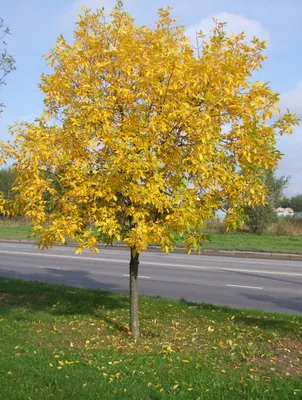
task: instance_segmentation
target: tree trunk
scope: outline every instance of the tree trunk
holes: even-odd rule
[[[138,310],[138,277],[139,257],[139,253],[135,253],[131,248],[130,271],[130,329],[134,337],[139,337],[139,331]]]

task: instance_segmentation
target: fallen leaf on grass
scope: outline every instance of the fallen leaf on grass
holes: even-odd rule
[[[170,345],[168,346],[167,347],[167,352],[170,353],[174,352],[174,349],[173,351]]]

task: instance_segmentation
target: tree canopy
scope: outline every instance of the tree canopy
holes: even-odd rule
[[[290,133],[296,117],[289,113],[271,123],[272,112],[279,113],[276,107],[279,97],[263,82],[250,82],[252,73],[261,67],[264,58],[265,43],[255,38],[248,46],[243,34],[227,37],[223,24],[218,23],[211,37],[205,38],[200,32],[201,54],[196,56],[190,42],[184,33],[184,28],[175,24],[169,10],[159,9],[159,18],[154,27],[136,26],[131,16],[125,12],[119,3],[112,13],[110,22],[106,22],[103,9],[93,12],[84,8],[74,34],[74,42],[69,45],[61,35],[54,48],[46,57],[54,72],[42,76],[40,87],[45,96],[45,114],[33,123],[20,123],[11,130],[17,134],[14,146],[18,181],[19,198],[45,246],[51,246],[55,241],[64,242],[65,234],[79,240],[80,247],[93,248],[99,240],[121,239],[138,252],[145,250],[149,243],[158,243],[164,251],[173,247],[173,231],[187,233],[187,248],[200,246],[199,229],[222,203],[229,203],[228,223],[236,225],[241,218],[243,207],[248,204],[259,204],[265,200],[265,187],[262,181],[263,171],[276,166],[281,154],[275,148],[276,134]],[[92,223],[97,226],[97,233],[90,228]]]

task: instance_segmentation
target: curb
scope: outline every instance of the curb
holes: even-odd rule
[[[192,252],[196,255],[208,256],[247,258],[264,259],[281,260],[302,261],[302,254],[280,253],[253,252],[249,251],[231,251],[225,250],[203,249],[200,254]],[[105,245],[98,245],[97,247],[100,249],[116,249],[128,251],[128,247],[123,244],[115,244],[111,246]],[[30,244],[35,245],[35,241],[27,240],[12,240],[0,239],[0,243],[25,244]],[[172,253],[181,254],[188,254],[184,248],[175,248]],[[159,252],[160,248],[157,246],[151,246],[148,248],[148,252]],[[76,244],[70,243],[64,247],[77,247]]]

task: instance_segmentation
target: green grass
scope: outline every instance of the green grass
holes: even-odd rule
[[[209,234],[210,241],[204,242],[203,247],[205,249],[214,249],[229,250],[248,251],[271,252],[282,253],[291,253],[302,254],[302,236],[270,236],[264,235],[262,236],[245,233],[237,233],[235,234]],[[0,226],[0,239],[14,240],[24,240],[28,239],[31,232],[31,227],[27,225],[2,224]],[[181,240],[179,240],[179,245],[182,246]]]
[[[24,240],[28,239],[31,232],[31,228],[29,225],[25,225],[3,224],[4,223],[0,224],[0,239],[15,240]]]
[[[213,249],[247,251],[272,252],[281,253],[302,253],[302,236],[268,236],[264,235],[262,236],[245,233],[240,233],[236,234],[209,234],[211,241],[204,243],[204,248],[209,249]]]
[[[215,400],[244,399],[301,399],[302,350],[301,329],[302,317],[193,304],[185,301],[177,302],[165,299],[141,297],[140,302],[141,337],[136,341],[128,331],[128,296],[118,294],[0,278],[0,376],[1,398],[6,400],[75,399],[133,399],[152,400],[175,399]]]

